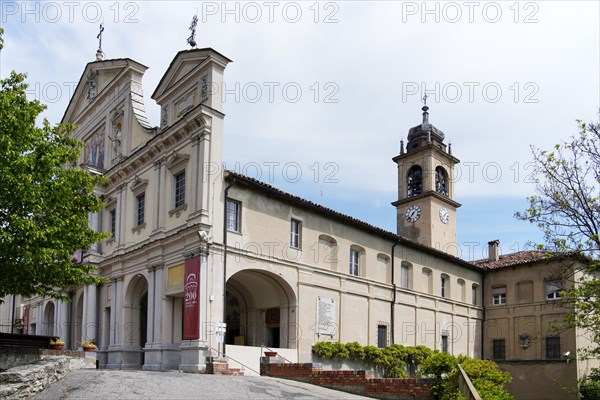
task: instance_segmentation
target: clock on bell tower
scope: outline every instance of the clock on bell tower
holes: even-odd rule
[[[398,200],[392,203],[397,208],[397,233],[402,236],[453,255],[457,255],[456,224],[456,210],[461,205],[454,200],[454,166],[461,161],[451,155],[451,145],[446,146],[444,142],[445,134],[429,122],[429,108],[426,104],[422,107],[423,115],[423,122],[409,130],[406,147],[401,139],[400,154],[392,159],[397,163],[398,173]]]

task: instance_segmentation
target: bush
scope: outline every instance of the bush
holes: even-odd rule
[[[462,356],[455,357],[449,354],[434,351],[431,357],[427,358],[423,364],[421,372],[434,380],[431,389],[432,394],[436,399],[443,400],[456,400],[463,399],[458,386],[460,371],[457,366],[460,364],[468,375],[479,394],[483,400],[512,400],[513,396],[503,389],[503,384],[512,381],[510,374],[499,369],[497,365],[492,361],[469,358]]]
[[[589,373],[587,377],[579,381],[579,391],[582,400],[595,400],[600,398],[600,368],[592,368],[591,372]]]

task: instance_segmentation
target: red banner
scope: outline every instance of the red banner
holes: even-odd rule
[[[188,340],[199,339],[200,330],[199,315],[200,308],[199,303],[199,289],[200,259],[200,255],[186,260],[185,259],[184,300],[184,313],[183,320],[184,324],[183,331],[183,339]]]

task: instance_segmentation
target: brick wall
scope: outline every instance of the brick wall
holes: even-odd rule
[[[293,363],[271,363],[270,358],[264,356],[261,360],[261,375],[301,381],[346,392],[368,396],[386,400],[396,399],[401,400],[431,400],[428,383],[424,380],[415,379],[375,378],[364,371],[323,371],[317,364],[307,363],[303,364]]]

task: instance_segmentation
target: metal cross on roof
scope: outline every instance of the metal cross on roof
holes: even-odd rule
[[[424,105],[427,105],[426,101],[427,102],[428,95],[426,94],[424,95],[422,100],[423,100]]]
[[[99,39],[99,50],[103,49],[102,48],[102,34],[104,30],[104,27],[102,23],[101,22],[99,30],[99,34],[97,35],[97,39]]]

